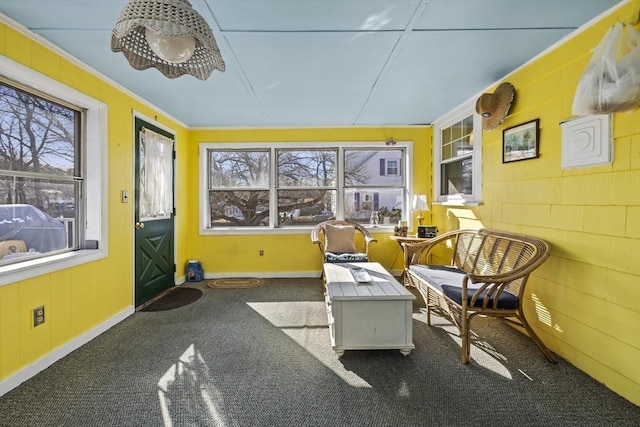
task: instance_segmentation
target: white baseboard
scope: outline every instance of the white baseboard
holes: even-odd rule
[[[320,271],[304,271],[302,272],[246,272],[242,273],[234,272],[208,273],[204,274],[205,279],[230,278],[243,277],[268,278],[320,278]]]
[[[21,369],[4,380],[0,381],[0,396],[2,396],[50,366],[73,351],[79,348],[131,315],[135,312],[134,306],[130,306],[96,327],[80,336],[65,344],[29,365]]]
[[[268,278],[320,278],[321,274],[320,271],[303,271],[301,272],[250,272],[240,273],[234,272],[212,273],[204,273],[204,279],[230,278],[243,277]],[[402,274],[402,270],[390,270],[390,274],[397,277]]]

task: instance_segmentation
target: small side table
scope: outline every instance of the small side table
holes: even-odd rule
[[[430,239],[432,238],[426,238],[418,237],[415,235],[399,236],[393,235],[389,235],[390,239],[397,242],[400,246],[403,243],[415,243],[432,240]]]
[[[392,240],[397,242],[403,252],[404,252],[404,248],[402,247],[402,243],[416,243],[423,242],[431,240],[431,238],[426,238],[418,237],[415,235],[399,236],[395,235],[391,235],[388,237]],[[401,278],[402,284],[406,287],[407,285],[405,272],[403,267]]]

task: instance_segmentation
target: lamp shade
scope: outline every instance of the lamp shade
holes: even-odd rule
[[[225,71],[225,65],[211,29],[202,16],[194,10],[188,0],[130,0],[123,9],[113,29],[111,39],[111,51],[122,52],[134,69],[140,70],[155,67],[168,78],[176,78],[188,73],[201,80],[206,80],[214,69]]]
[[[412,206],[414,211],[427,211],[429,210],[427,202],[427,196],[425,195],[414,195],[413,201],[413,205]]]

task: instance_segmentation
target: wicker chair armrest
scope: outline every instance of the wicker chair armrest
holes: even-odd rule
[[[318,245],[320,251],[324,256],[325,250],[324,245],[322,240],[320,236],[320,232],[322,228],[321,226],[317,225],[312,229],[311,234],[311,239],[312,243]]]
[[[404,242],[401,244],[404,254],[404,265],[405,269],[411,265],[420,264],[421,259],[423,259],[428,256],[432,249],[444,241],[455,239],[462,230],[455,230],[437,236],[427,241],[414,243]]]

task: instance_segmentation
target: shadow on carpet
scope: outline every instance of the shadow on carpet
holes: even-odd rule
[[[154,311],[165,311],[185,306],[198,300],[203,294],[200,289],[190,288],[175,287],[164,295],[158,299],[141,308],[139,311],[147,312]]]

